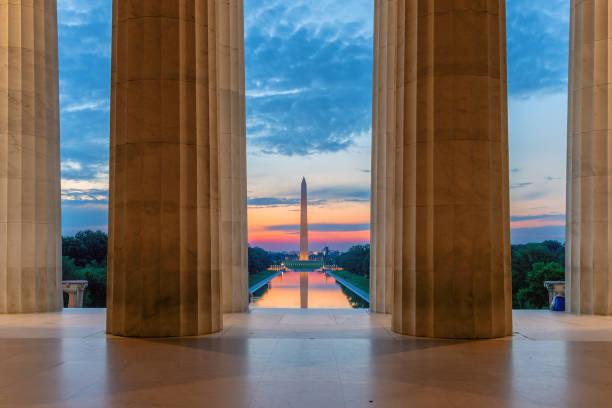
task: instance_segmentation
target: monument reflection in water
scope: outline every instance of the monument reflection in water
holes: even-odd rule
[[[250,307],[259,308],[368,308],[368,303],[340,284],[332,277],[322,272],[314,271],[288,271],[272,279],[269,284],[254,292]]]

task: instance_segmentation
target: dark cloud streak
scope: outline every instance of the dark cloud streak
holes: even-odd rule
[[[303,6],[297,7],[290,2],[279,2],[273,7],[264,7],[262,0],[245,4],[245,14],[259,12],[257,19],[268,24],[252,24],[245,41],[246,65],[246,87],[251,94],[264,94],[269,96],[257,98],[249,98],[247,102],[248,144],[264,153],[291,156],[304,156],[320,153],[331,153],[343,151],[353,146],[353,135],[369,130],[371,126],[372,38],[360,38],[353,35],[358,28],[355,22],[322,25],[316,31],[297,26],[306,11]]]
[[[351,224],[318,223],[310,224],[308,225],[309,231],[324,232],[343,232],[366,231],[370,229],[370,224],[359,223]],[[299,224],[287,224],[285,225],[281,225],[269,226],[264,229],[271,231],[281,231],[294,232],[299,230]]]

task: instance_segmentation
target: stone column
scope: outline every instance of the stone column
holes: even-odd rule
[[[397,332],[408,335],[450,338],[491,338],[512,334],[507,120],[505,1],[457,2],[446,0],[377,0],[375,42],[388,48],[383,55],[379,45],[376,56],[377,81],[375,93],[374,146],[385,151],[377,155],[373,167],[374,215],[385,222],[385,232],[376,223],[372,246],[377,248],[384,233],[386,245],[392,245],[391,257],[386,247],[383,264],[393,266],[392,328]]]
[[[566,261],[566,310],[573,313],[612,315],[612,180],[612,70],[612,4],[605,0],[571,0],[568,123]]]
[[[247,224],[246,146],[245,85],[243,4],[242,0],[217,1],[218,15],[224,20],[218,20],[216,56],[219,67],[226,67],[217,71],[218,79],[218,96],[220,104],[227,108],[219,110],[220,130],[220,162],[223,179],[220,185],[221,215],[222,222],[221,241],[221,265],[223,296],[223,312],[243,312],[248,310],[248,297]]]
[[[393,177],[394,159],[393,149],[395,138],[395,119],[396,115],[395,104],[395,61],[397,29],[396,21],[397,1],[376,0],[375,6],[374,74],[373,79],[373,106],[371,186],[372,184],[371,219],[370,296],[370,311],[381,313],[391,313],[393,294],[393,238],[394,204]]]
[[[246,234],[239,234],[238,216],[245,217],[246,200],[234,201],[235,196],[244,195],[244,84],[242,79],[241,42],[231,41],[228,35],[241,31],[242,20],[235,17],[242,8],[240,0],[213,0],[192,2],[156,0],[114,0],[113,5],[113,42],[111,100],[111,147],[109,221],[109,262],[107,332],[118,335],[153,337],[195,335],[216,332],[222,328],[222,285],[221,264],[236,266],[238,261],[226,261],[225,257],[239,256],[242,266],[246,263]],[[237,250],[227,251],[225,241],[241,246]]]
[[[0,313],[21,313],[44,312],[61,310],[63,302],[61,286],[61,241],[59,117],[57,31],[56,0],[0,0]]]

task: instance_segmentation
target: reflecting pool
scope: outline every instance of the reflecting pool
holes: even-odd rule
[[[368,308],[368,303],[339,283],[332,277],[323,272],[313,271],[287,271],[276,277],[254,293],[251,302],[251,307],[258,308]]]

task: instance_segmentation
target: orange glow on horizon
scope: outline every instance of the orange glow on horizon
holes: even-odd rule
[[[515,221],[511,222],[511,229],[526,228],[535,228],[551,226],[564,226],[566,225],[564,220],[553,220],[542,218],[540,219],[525,220],[519,221]]]
[[[299,232],[300,210],[299,204],[294,206],[264,207],[248,207],[248,221],[249,225],[248,234],[249,242],[254,245],[273,246],[285,245],[287,249],[295,250],[299,248]],[[368,202],[332,202],[321,205],[313,205],[309,207],[309,224],[370,224],[370,206]],[[310,250],[317,250],[319,246],[330,244],[362,244],[370,242],[370,228],[362,230],[354,231],[321,231],[309,230],[309,236]],[[543,217],[526,220],[512,221],[510,225],[511,229],[523,229],[556,226],[565,226],[565,221],[561,219],[552,219]],[[516,207],[512,210],[513,215],[529,215],[529,212]]]
[[[370,242],[370,229],[362,231],[332,231],[328,232],[316,231],[309,231],[309,243],[334,242]],[[282,242],[295,244],[299,244],[299,234],[285,231],[258,231],[249,230],[249,242],[266,242],[270,243],[275,242]]]
[[[249,242],[255,244],[287,244],[287,249],[291,248],[295,249],[299,247],[299,233],[300,211],[299,205],[292,206],[266,207],[258,207],[252,206],[248,208],[248,234]],[[368,202],[334,202],[323,205],[313,205],[309,207],[309,224],[369,224],[370,219],[370,207]],[[353,231],[319,231],[309,230],[309,243],[314,245],[332,243],[349,243],[362,244],[370,241],[370,230],[368,229]]]

